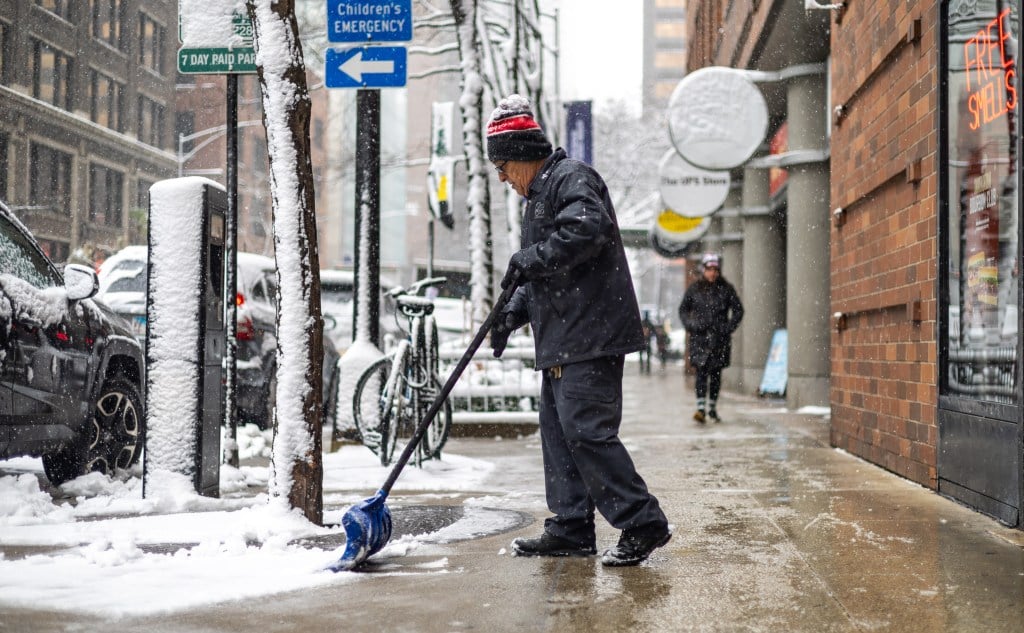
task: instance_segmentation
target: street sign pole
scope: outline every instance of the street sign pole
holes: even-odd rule
[[[224,224],[224,327],[223,378],[225,383],[223,421],[230,433],[230,448],[224,456],[228,464],[237,468],[239,461],[237,438],[237,288],[238,131],[240,126],[238,122],[238,73],[251,74],[257,72],[253,39],[254,33],[252,23],[244,9],[235,9],[230,16],[230,22],[215,17],[212,24],[205,4],[215,4],[220,9],[233,0],[179,1],[178,39],[181,44],[177,57],[178,71],[183,74],[226,74],[226,117],[225,121],[226,159],[225,171],[227,206]],[[182,176],[185,159],[183,144],[189,137],[179,135],[178,158],[178,174]],[[223,11],[212,15],[225,16]]]
[[[230,448],[227,454],[228,465],[236,468],[240,465],[237,438],[236,393],[237,349],[237,208],[238,188],[237,184],[238,98],[238,74],[231,74],[226,77],[227,83],[226,139],[227,149],[226,162],[227,211],[225,221],[225,352],[225,398],[224,415],[229,427],[230,437]]]
[[[355,270],[354,335],[360,330],[361,318],[368,319],[366,332],[374,346],[380,347],[379,309],[380,279],[380,88],[406,86],[407,49],[403,46],[378,46],[377,42],[400,42],[412,40],[413,29],[412,0],[326,0],[327,33],[329,42],[346,42],[357,46],[342,50],[328,49],[325,53],[325,85],[330,88],[357,88],[355,226],[355,242],[354,265]],[[367,315],[359,315],[359,297],[368,297]],[[360,279],[366,279],[367,289],[360,288]]]
[[[357,91],[356,172],[355,201],[355,297],[369,296],[367,317],[369,338],[376,347],[380,347],[379,317],[380,205],[380,91],[375,89],[362,89]],[[366,267],[367,288],[365,294],[360,294],[361,267]],[[354,301],[354,323],[359,323],[359,301]],[[362,236],[363,226],[370,234]],[[362,246],[365,242],[367,246],[364,254]]]

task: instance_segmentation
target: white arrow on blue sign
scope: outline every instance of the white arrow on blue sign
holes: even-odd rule
[[[332,49],[326,50],[325,67],[325,82],[328,88],[372,88],[401,87],[406,85],[407,73],[407,53],[405,47],[372,46],[351,48],[339,51]]]
[[[327,26],[329,42],[399,42],[412,40],[413,29],[412,0],[327,0]]]

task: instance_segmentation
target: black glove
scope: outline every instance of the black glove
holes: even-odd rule
[[[491,330],[490,340],[490,344],[495,358],[500,358],[506,347],[509,337],[514,330],[512,326],[514,318],[512,314],[508,313],[503,310],[495,320]]]
[[[507,269],[501,281],[500,285],[503,290],[507,289],[511,285],[520,283],[524,278],[523,272],[525,267],[522,262],[525,257],[525,250],[520,250],[511,256]]]

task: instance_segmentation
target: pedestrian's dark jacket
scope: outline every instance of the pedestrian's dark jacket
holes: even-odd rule
[[[679,317],[688,334],[688,349],[691,366],[711,371],[720,370],[730,365],[731,347],[731,335],[738,327],[745,312],[735,288],[720,275],[715,282],[710,282],[702,277],[688,287],[679,307]]]
[[[567,158],[565,151],[559,147],[546,161],[530,186],[522,222],[521,251],[516,258],[527,281],[510,300],[507,312],[513,314],[516,327],[530,322],[535,340],[537,370],[613,355],[621,355],[640,350],[644,343],[640,314],[614,210],[606,184],[597,172],[585,163]]]

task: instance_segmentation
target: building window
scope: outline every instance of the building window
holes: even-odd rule
[[[163,147],[163,134],[164,106],[145,96],[138,96],[138,119],[137,136],[140,141],[156,147]]]
[[[164,48],[165,28],[145,13],[140,13],[139,28],[139,64],[144,67],[162,75],[164,70],[162,52]]]
[[[60,17],[66,20],[70,18],[70,10],[71,0],[35,0],[35,4]]]
[[[117,227],[121,225],[123,207],[122,196],[124,177],[122,173],[98,164],[91,164],[89,180],[89,220],[94,223]]]
[[[30,205],[42,207],[71,216],[72,169],[72,155],[41,144],[33,143],[30,150]]]
[[[145,242],[147,238],[148,228],[149,206],[150,188],[156,183],[143,179],[139,179],[136,191],[135,203],[134,207],[129,214],[129,240],[133,243]]]
[[[92,37],[105,42],[116,49],[122,49],[121,29],[122,23],[122,0],[91,0],[90,25]]]
[[[118,131],[123,131],[121,112],[121,96],[123,92],[123,87],[113,79],[97,71],[92,71],[90,91],[90,112],[91,120],[108,128]]]
[[[69,243],[60,241],[37,238],[37,242],[40,248],[53,263],[66,262],[70,253]]]
[[[945,241],[941,304],[946,306],[944,339],[945,363],[942,380],[942,394],[992,402],[1016,403],[1020,400],[1017,365],[1020,276],[1019,248],[1020,218],[1018,190],[1019,80],[1015,56],[1010,44],[1018,39],[1019,24],[1016,12],[997,2],[970,3],[950,3],[948,8],[947,91],[945,109],[947,163],[944,226],[940,229]]]
[[[33,82],[33,97],[51,104],[57,107],[67,110],[71,110],[71,89],[72,61],[70,57],[48,44],[39,40],[33,40],[32,72]]]
[[[7,23],[0,21],[0,84],[5,85],[8,83],[7,76],[7,61],[10,57],[8,53],[8,49],[11,29]]]
[[[0,199],[4,200],[8,200],[7,187],[8,157],[8,138],[6,134],[0,133]]]
[[[324,122],[322,119],[315,119],[313,122],[313,139],[314,147],[321,150],[324,146],[324,138],[326,134]]]
[[[194,121],[195,117],[194,112],[188,111],[184,112],[176,112],[175,117],[175,143],[178,144],[181,137],[187,137],[195,132],[194,125]],[[194,144],[194,140],[187,140],[176,148],[183,154],[188,153],[192,148]]]

